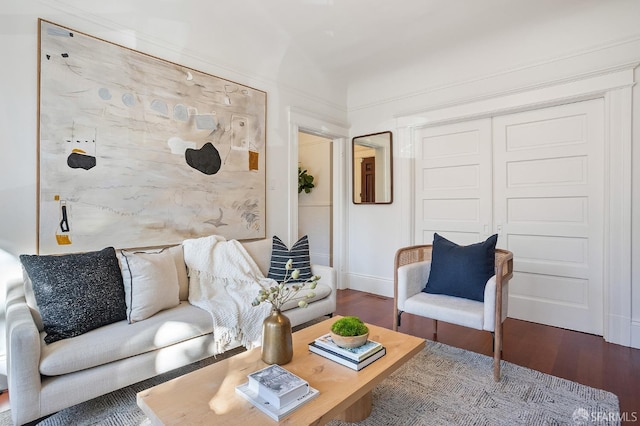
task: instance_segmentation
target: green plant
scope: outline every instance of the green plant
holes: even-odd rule
[[[331,331],[336,334],[342,336],[346,337],[351,336],[359,336],[365,334],[369,331],[367,326],[357,317],[353,316],[346,316],[336,321],[332,324]]]
[[[298,193],[301,193],[303,191],[306,193],[310,193],[312,188],[316,187],[313,182],[314,178],[312,175],[308,174],[306,169],[303,170],[299,165],[298,170]]]

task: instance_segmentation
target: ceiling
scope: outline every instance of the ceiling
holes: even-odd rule
[[[411,52],[416,52],[423,57],[444,48],[449,48],[466,40],[480,38],[513,27],[535,24],[536,22],[569,14],[576,8],[583,8],[596,2],[588,0],[403,0],[269,0],[263,2],[265,7],[262,11],[276,28],[288,34],[296,48],[308,54],[327,71],[351,78],[368,74],[372,69],[378,72],[386,66],[395,67],[411,59]],[[245,6],[248,1],[240,1]]]
[[[498,33],[515,29],[536,28],[542,22],[561,19],[581,10],[597,7],[602,0],[327,0],[113,0],[42,0],[43,4],[59,9],[83,11],[77,15],[95,15],[98,21],[121,27],[131,28],[164,41],[199,52],[218,48],[221,59],[240,52],[224,51],[223,41],[233,37],[235,46],[242,46],[241,53],[254,59],[263,56],[275,66],[285,58],[295,58],[292,63],[299,62],[300,58],[327,74],[348,81],[370,74],[405,66],[418,57],[422,58],[443,49],[449,49],[468,40],[494,36]]]

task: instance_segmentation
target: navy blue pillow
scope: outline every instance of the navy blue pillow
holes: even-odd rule
[[[288,260],[293,259],[293,267],[289,272],[289,276],[294,269],[299,269],[300,275],[297,280],[290,280],[289,283],[304,282],[312,277],[310,260],[308,236],[301,237],[292,247],[290,251],[282,240],[275,236],[273,238],[272,252],[269,272],[267,277],[280,282],[284,281],[286,271],[285,267]]]
[[[434,294],[441,294],[459,297],[484,302],[484,291],[486,283],[495,273],[495,248],[498,238],[497,234],[491,236],[486,241],[466,246],[460,246],[435,233],[433,243],[431,268],[429,277],[423,292]]]

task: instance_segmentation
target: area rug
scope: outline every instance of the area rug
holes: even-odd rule
[[[357,425],[369,426],[406,425],[573,425],[602,424],[620,424],[615,420],[609,422],[605,420],[618,418],[619,407],[618,398],[613,394],[502,361],[502,381],[493,382],[492,358],[435,342],[427,341],[426,348],[374,389],[373,396],[373,410],[371,416]],[[217,361],[211,358],[153,378],[64,410],[40,422],[40,426],[85,425],[149,425],[148,420],[136,404],[136,393],[150,387]],[[0,425],[11,425],[9,412],[0,413]],[[348,424],[333,420],[329,426],[343,426]]]

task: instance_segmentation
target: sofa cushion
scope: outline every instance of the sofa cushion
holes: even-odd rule
[[[100,251],[56,256],[21,255],[20,259],[32,282],[35,297],[43,322],[46,343],[50,343],[82,334],[94,329],[126,318],[126,309],[122,277],[113,246]]]
[[[179,291],[178,276],[173,254],[167,249],[154,252],[134,252],[121,250],[122,258],[122,271],[127,309],[127,318],[130,323],[143,320],[162,310],[176,306],[179,302]]]
[[[279,282],[283,282],[287,273],[285,266],[288,260],[293,259],[293,267],[289,274],[294,270],[298,269],[300,274],[298,279],[291,279],[288,283],[304,282],[312,277],[310,261],[308,237],[305,235],[296,242],[290,250],[286,246],[279,237],[274,236],[271,256],[271,260],[268,277]]]
[[[180,245],[172,246],[166,249],[172,256],[175,263],[178,278],[179,292],[179,299],[184,301],[188,300],[189,282],[186,265],[184,259],[183,247],[180,243]]]
[[[460,246],[437,234],[434,234],[431,269],[427,283],[423,291],[427,293],[454,296],[482,302],[484,298],[484,289],[487,282],[495,273],[495,248],[497,240],[497,234],[489,237],[486,241],[466,246]]]
[[[298,302],[304,299],[307,303],[311,303],[316,301],[321,300],[327,297],[331,294],[331,288],[324,284],[318,283],[315,289],[313,290],[310,290],[306,287],[300,291],[297,295],[285,303],[282,307],[282,311],[286,311],[298,307]],[[305,296],[311,291],[315,294],[313,298],[305,298]]]
[[[245,242],[241,242],[243,246],[255,262],[264,276],[268,276],[271,258],[272,244],[272,239],[265,238],[265,239],[256,240]]]
[[[177,307],[159,312],[146,320],[130,324],[125,320],[114,323],[94,330],[88,333],[47,345],[41,344],[41,354],[40,373],[49,376],[61,375],[90,368],[158,349],[164,348],[189,339],[211,333],[213,329],[211,314],[186,302],[181,302]]]

